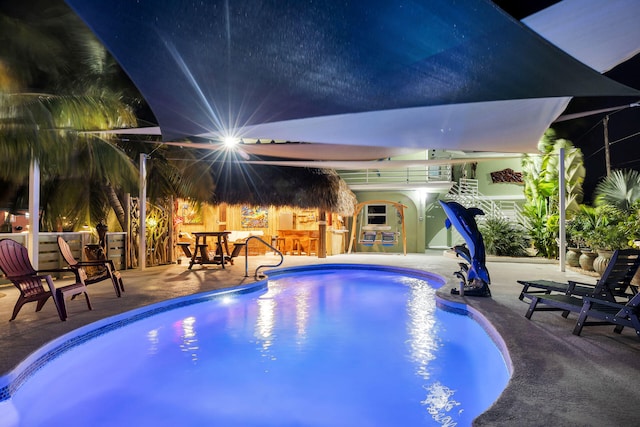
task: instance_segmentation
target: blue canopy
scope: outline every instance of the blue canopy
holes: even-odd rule
[[[637,96],[640,92],[610,80],[545,39],[486,0],[270,0],[146,1],[112,0],[104,3],[91,0],[67,0],[110,50],[145,97],[158,120],[164,141],[203,135],[220,136],[230,132],[262,139],[286,139],[324,143],[435,148],[496,149],[472,124],[477,117],[465,116],[464,112],[485,113],[485,120],[501,115],[528,113],[520,119],[537,123],[539,136],[567,104],[563,97],[582,96]],[[531,110],[531,99],[552,99],[553,109]],[[469,118],[469,128],[459,128]],[[522,146],[514,143],[514,149],[521,150]],[[512,105],[503,101],[519,100]]]

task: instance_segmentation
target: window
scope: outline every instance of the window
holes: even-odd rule
[[[367,205],[367,225],[384,225],[387,223],[386,218],[386,205]]]

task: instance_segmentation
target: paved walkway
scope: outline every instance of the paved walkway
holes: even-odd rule
[[[451,281],[440,292],[443,297],[470,304],[486,316],[502,336],[508,348],[515,372],[506,390],[494,405],[476,420],[475,425],[500,426],[624,426],[640,424],[640,341],[633,331],[626,330],[620,335],[614,334],[609,326],[587,327],[579,338],[571,333],[576,317],[565,319],[557,313],[536,312],[531,322],[523,317],[527,306],[517,298],[521,288],[515,281],[520,278],[541,278],[565,281],[569,279],[594,282],[594,278],[569,270],[563,274],[555,264],[508,262],[487,262],[492,280],[492,298],[461,297],[450,295],[449,290],[457,284],[452,272],[457,270],[457,260],[440,255],[373,255],[351,254],[332,256],[323,259],[301,256],[287,256],[282,267],[322,263],[366,263],[399,266],[435,272]],[[89,286],[94,311],[87,311],[82,298],[69,302],[69,319],[65,322],[59,322],[53,303],[48,302],[40,313],[34,313],[33,304],[25,305],[15,321],[8,323],[18,292],[11,286],[0,287],[0,368],[0,374],[7,374],[36,349],[53,339],[77,328],[100,319],[171,298],[211,290],[251,283],[253,278],[244,278],[244,259],[239,257],[235,265],[223,270],[216,267],[187,269],[184,264],[149,268],[144,271],[131,270],[122,272],[126,290],[122,298],[116,298],[111,285],[107,281]],[[274,261],[274,257],[249,257],[251,275],[256,265]]]

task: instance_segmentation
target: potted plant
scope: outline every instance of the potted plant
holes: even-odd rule
[[[577,212],[569,224],[570,228],[570,233],[574,242],[580,250],[579,260],[579,265],[583,270],[590,271],[594,271],[593,264],[597,254],[593,249],[591,238],[596,227],[599,227],[599,218],[596,212],[596,209],[590,206],[582,204]]]
[[[631,206],[625,221],[621,226],[624,231],[625,235],[628,240],[628,246],[633,247],[640,248],[640,201],[636,201]],[[636,273],[631,283],[636,286],[640,285],[640,268]]]
[[[567,264],[572,267],[580,267],[579,260],[582,253],[580,248],[585,246],[583,238],[581,236],[581,224],[575,216],[568,221],[567,220],[566,235],[567,246],[566,259]]]
[[[605,270],[612,255],[615,250],[629,247],[629,239],[624,227],[625,219],[624,213],[620,210],[610,205],[601,205],[595,209],[598,220],[593,230],[588,234],[587,241],[589,246],[596,250],[598,255],[594,260],[593,266],[595,271],[600,275]]]

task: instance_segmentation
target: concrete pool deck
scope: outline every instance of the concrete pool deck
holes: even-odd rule
[[[500,426],[615,426],[638,425],[640,421],[640,341],[634,331],[626,329],[620,335],[613,333],[613,326],[586,327],[580,337],[571,334],[576,318],[575,313],[565,319],[557,312],[536,312],[530,321],[524,317],[528,305],[517,299],[521,289],[516,279],[535,278],[565,281],[570,279],[595,283],[596,279],[571,270],[560,272],[557,264],[510,262],[515,260],[488,261],[487,266],[491,276],[492,298],[462,297],[452,295],[448,292],[458,284],[452,273],[458,269],[457,260],[435,252],[428,254],[391,255],[375,254],[349,254],[330,256],[324,259],[302,256],[286,256],[282,268],[311,264],[353,263],[390,265],[435,272],[449,281],[439,292],[443,298],[466,303],[478,310],[490,321],[506,343],[513,365],[514,373],[505,391],[492,407],[475,421],[473,425]],[[198,265],[189,271],[184,264],[148,268],[144,271],[134,270],[121,271],[126,291],[118,300],[110,283],[106,281],[88,286],[94,310],[88,312],[83,298],[68,302],[69,319],[61,323],[52,303],[48,302],[40,313],[35,313],[35,304],[26,304],[13,322],[8,322],[19,292],[11,285],[0,287],[0,376],[7,374],[39,347],[68,332],[98,320],[161,301],[189,294],[253,283],[252,271],[259,265],[274,262],[275,256],[249,257],[249,277],[245,278],[244,257],[237,257],[234,265],[222,270],[216,265],[202,270]]]

